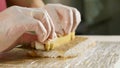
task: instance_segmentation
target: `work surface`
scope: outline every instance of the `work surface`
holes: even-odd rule
[[[19,49],[16,50],[18,51],[14,51],[17,49],[14,49],[10,52],[2,55],[1,57],[0,55],[0,67],[3,68],[3,67],[6,68],[6,67],[13,68],[17,68],[15,67],[22,68],[115,68],[115,64],[118,63],[116,64],[120,63],[118,60],[120,59],[120,36],[81,36],[84,37],[88,37],[93,39],[96,40],[96,46],[90,50],[85,52],[83,55],[79,55],[79,56],[72,58],[39,58],[41,57],[35,58],[29,57],[26,55],[26,51]]]

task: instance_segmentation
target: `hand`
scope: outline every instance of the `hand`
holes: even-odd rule
[[[75,32],[76,29],[81,20],[80,14],[78,10],[75,8],[70,7],[59,4],[49,4],[44,7],[48,12],[53,21],[54,27],[55,25],[55,30],[58,36],[59,35],[65,35],[70,33],[71,32]]]
[[[32,40],[30,42],[33,41],[33,40],[29,39],[26,41],[25,39],[25,38],[27,34],[27,37],[31,36],[31,34],[33,38],[34,36],[34,40],[36,40],[37,40],[42,43],[44,43],[48,38],[52,38],[56,37],[56,36],[53,24],[51,19],[48,14],[46,10],[42,9],[33,9],[21,7],[16,6],[12,6],[14,7],[11,7],[0,13],[0,52],[4,52],[9,50],[16,46],[16,44],[21,43],[20,39],[21,40],[22,37],[22,42],[27,42],[27,41]],[[36,36],[32,34],[30,31],[35,32],[36,34]],[[36,37],[38,38],[36,39],[35,36]],[[25,41],[23,41],[24,39]]]

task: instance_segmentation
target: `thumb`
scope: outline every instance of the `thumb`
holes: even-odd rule
[[[18,44],[26,43],[30,43],[36,41],[37,41],[37,35],[29,33],[25,33],[18,39],[17,43],[18,41]]]

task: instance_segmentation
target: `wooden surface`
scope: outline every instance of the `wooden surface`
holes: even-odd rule
[[[35,61],[39,61],[37,60],[42,61],[40,63],[44,62],[42,63],[48,63],[52,61],[57,61],[55,62],[59,61],[63,61],[64,62],[68,59],[71,59],[72,60],[74,58],[69,58],[65,59],[67,58],[48,58],[36,57],[32,57],[28,55],[28,50],[26,50],[18,48],[15,48],[9,52],[5,53],[0,55],[0,66],[3,65],[1,66],[13,65],[13,66],[17,64],[18,65],[23,65],[27,66],[25,65],[30,64]],[[62,45],[64,46],[60,48],[60,47],[57,48],[59,52],[60,51],[64,51],[65,52],[70,49],[70,48],[75,46],[81,43],[82,42],[83,42],[88,39],[87,37],[83,37],[77,36],[75,40],[74,40],[69,43]],[[82,50],[84,45],[82,45],[82,49],[80,50]],[[67,48],[68,45],[69,48]],[[56,50],[55,48],[54,52]],[[59,50],[62,49],[64,50]],[[83,50],[82,52],[84,52]]]
[[[29,54],[33,56],[48,57],[56,58],[57,57],[61,57],[66,58],[71,57],[75,57],[79,55],[84,53],[85,51],[90,49],[94,47],[95,47],[96,43],[95,45],[95,40],[89,39],[91,38],[84,37],[80,37],[76,36],[75,39],[72,40],[63,44],[59,45],[59,47],[57,47],[54,49],[49,51],[37,50],[33,50],[29,51]],[[64,40],[60,40],[63,41],[67,39],[62,39]]]
[[[98,41],[100,41],[95,48],[88,51],[87,50],[85,54],[81,56],[81,55],[74,58],[46,58],[36,57],[34,58],[27,55],[27,51],[22,49],[16,49],[16,48],[7,53],[1,54],[0,57],[0,68],[17,68],[15,67],[20,68],[34,68],[32,67],[38,68],[36,67],[41,68],[63,68],[68,67],[75,68],[79,67],[84,68],[110,68],[110,66],[115,66],[114,65],[114,63],[119,59],[120,53],[119,53],[120,48],[119,44],[120,46],[120,36],[84,36],[82,37],[87,37],[92,38]],[[115,67],[111,67],[113,68]],[[90,67],[87,67],[88,66]]]

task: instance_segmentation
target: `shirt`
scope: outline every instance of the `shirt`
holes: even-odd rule
[[[4,0],[0,0],[0,11],[4,11],[2,10],[6,9],[6,1]]]

